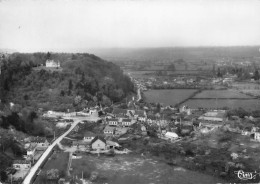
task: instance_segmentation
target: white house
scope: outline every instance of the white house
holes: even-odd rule
[[[106,126],[104,129],[104,134],[108,134],[113,135],[115,132],[115,127]]]
[[[259,143],[260,141],[260,132],[255,132],[254,135],[254,140],[258,141]]]
[[[117,126],[118,124],[118,119],[108,119],[108,125],[113,126]]]
[[[29,148],[27,150],[27,156],[34,156],[37,146],[36,144],[30,144]]]
[[[91,148],[94,150],[105,150],[106,148],[106,140],[104,138],[96,136],[91,142]]]
[[[31,139],[31,144],[36,144],[37,146],[37,148],[47,148],[50,144],[46,138],[42,137],[36,137]]]
[[[178,135],[176,133],[172,132],[167,132],[165,135],[166,138],[173,140],[173,139],[177,139],[178,137]]]
[[[31,167],[31,162],[28,160],[14,160],[13,163],[13,168],[17,170],[21,170],[30,169]]]
[[[122,126],[123,126],[127,127],[132,125],[132,120],[130,119],[123,119],[122,122]]]
[[[53,60],[48,60],[50,59],[46,60],[46,67],[60,67],[60,62],[58,62],[60,61],[56,62]]]
[[[84,136],[83,140],[87,142],[88,142],[92,141],[95,137],[95,134],[91,132],[87,131],[89,132],[85,132],[84,135]]]
[[[214,121],[223,122],[225,119],[225,111],[223,110],[212,110],[214,111],[210,111],[204,114],[198,118],[199,120]]]

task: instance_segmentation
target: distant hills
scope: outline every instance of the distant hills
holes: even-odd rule
[[[108,60],[115,61],[145,61],[149,60],[154,61],[159,61],[166,60],[170,61],[182,58],[183,59],[188,61],[205,59],[212,60],[217,60],[223,58],[230,57],[240,59],[252,58],[256,59],[260,57],[260,53],[259,50],[260,46],[235,46],[233,47],[174,47],[152,48],[121,48],[101,49],[97,49],[93,50],[94,53]]]
[[[0,48],[0,53],[8,53],[11,54],[9,53],[19,52],[17,50],[11,49]]]

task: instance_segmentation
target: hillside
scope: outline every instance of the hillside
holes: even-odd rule
[[[120,101],[130,94],[134,92],[134,86],[128,77],[124,75],[122,70],[116,65],[110,62],[105,61],[98,57],[90,54],[58,54],[42,53],[26,54],[14,53],[5,60],[3,62],[0,79],[1,80],[0,99],[4,102],[12,102],[16,104],[20,104],[22,107],[26,106],[30,106],[36,109],[41,108],[44,110],[51,110],[49,109],[65,111],[68,109],[82,108],[91,104],[100,103],[104,105],[109,105],[112,101],[116,102]],[[61,63],[62,71],[51,71],[44,69],[45,66],[37,67],[45,64],[46,59],[52,59]]]

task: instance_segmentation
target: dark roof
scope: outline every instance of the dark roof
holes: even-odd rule
[[[89,131],[85,131],[84,133],[84,137],[95,137],[97,135],[95,134],[94,133]]]
[[[137,110],[136,109],[135,114],[139,116],[144,116],[145,115],[145,111],[141,110]]]
[[[123,119],[122,122],[131,122],[133,120],[129,119]]]
[[[44,137],[33,137],[31,140],[31,142],[42,143],[44,143],[47,139]]]
[[[29,164],[32,163],[28,160],[15,160],[14,159],[13,164]]]
[[[91,141],[91,145],[92,144],[97,140],[99,139],[100,140],[106,144],[106,141],[103,137],[97,136]]]
[[[108,121],[118,121],[118,119],[114,118],[112,119],[108,119]]]
[[[126,109],[114,108],[112,113],[115,114],[127,114],[127,110]]]

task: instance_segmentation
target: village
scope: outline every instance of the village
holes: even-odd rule
[[[260,129],[255,122],[260,120],[251,116],[242,118],[235,116],[227,117],[227,110],[216,110],[192,109],[184,105],[179,108],[167,107],[155,105],[146,106],[133,100],[126,109],[118,107],[101,107],[97,106],[77,112],[66,113],[62,112],[48,111],[42,114],[43,117],[54,120],[55,126],[64,132],[71,129],[67,134],[56,146],[58,150],[71,153],[69,155],[67,168],[68,172],[72,171],[71,162],[76,159],[81,159],[83,154],[88,154],[114,156],[117,154],[130,154],[137,151],[129,147],[125,143],[134,140],[151,138],[161,140],[173,145],[183,142],[192,141],[200,141],[203,137],[225,132],[226,135],[230,134],[235,134],[242,139],[246,138],[251,144],[241,144],[237,149],[236,147],[237,152],[231,152],[230,157],[236,159],[241,155],[239,147],[242,145],[244,151],[250,146],[254,145],[254,148],[259,148],[260,142]],[[22,141],[27,152],[23,160],[14,160],[13,167],[7,170],[10,182],[21,181],[24,179],[47,149],[55,143],[55,137],[51,140],[44,137],[30,137]],[[46,161],[37,168],[36,177],[41,173],[41,169]],[[45,160],[50,156],[47,153]],[[49,177],[50,180],[60,178],[55,178]],[[242,126],[240,122],[244,122]]]

